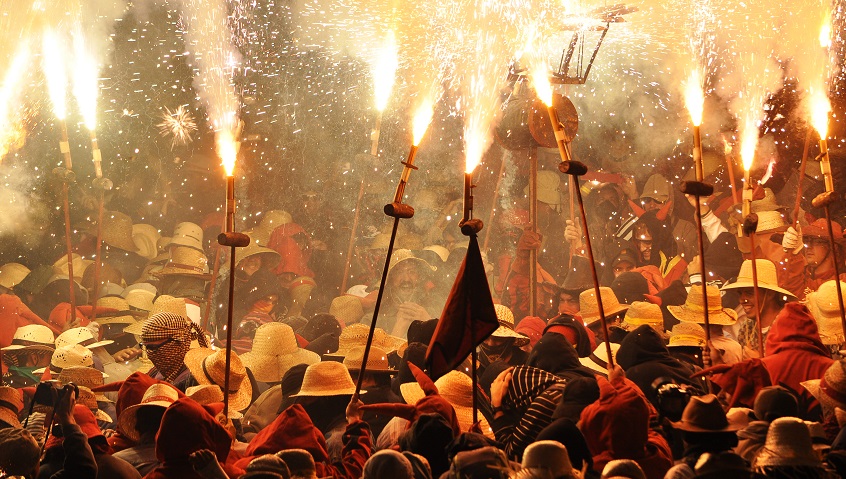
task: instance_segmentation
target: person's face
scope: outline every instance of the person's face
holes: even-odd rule
[[[633,270],[635,266],[628,261],[619,261],[614,267],[613,273],[615,278],[624,272],[628,272]]]
[[[829,242],[824,238],[813,237],[811,238],[807,238],[805,242],[804,253],[807,265],[813,267],[817,267],[821,264],[828,258],[830,250]]]
[[[38,368],[50,366],[51,354],[47,351],[31,350],[22,353],[21,358],[23,367],[33,367]]]
[[[415,261],[404,261],[396,266],[391,273],[391,289],[402,298],[406,300],[414,295],[420,283],[420,271]]]
[[[663,202],[653,198],[645,198],[641,200],[644,210],[648,211],[659,210],[667,201],[663,201]]]
[[[652,259],[653,247],[653,239],[648,230],[643,229],[638,231],[635,237],[635,242],[642,260],[646,262],[650,261]]]
[[[506,340],[508,339],[491,336],[484,340],[485,345],[491,348],[496,348],[501,346],[508,341]]]
[[[580,305],[578,296],[576,296],[566,293],[562,292],[559,296],[559,300],[558,311],[559,314],[568,314],[573,315],[577,314],[580,310]]]
[[[247,276],[251,276],[260,269],[262,264],[261,255],[254,255],[244,259],[239,263],[238,268],[244,272]]]
[[[754,319],[758,316],[754,306],[754,288],[739,288],[738,291],[740,304],[744,310],[748,318]]]

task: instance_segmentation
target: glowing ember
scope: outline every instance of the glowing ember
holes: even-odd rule
[[[418,147],[433,117],[435,100],[440,95],[434,94],[426,96],[414,115],[413,126],[413,144]]]
[[[227,129],[221,129],[215,132],[217,152],[221,159],[225,172],[226,176],[233,176],[237,153],[237,147],[236,142],[231,130]]]
[[[86,46],[82,32],[76,31],[73,36],[74,57],[73,80],[73,92],[85,124],[89,130],[94,130],[96,126],[97,106],[97,99],[99,92],[99,67],[94,55]]]
[[[685,105],[690,114],[694,126],[700,126],[702,122],[704,103],[704,97],[701,74],[699,69],[694,69],[684,84],[684,97]]]
[[[373,75],[376,109],[380,112],[386,108],[395,80],[396,73],[398,66],[398,47],[394,32],[390,31],[378,51],[376,59],[373,66]]]
[[[822,89],[812,89],[810,93],[811,115],[811,121],[812,125],[819,135],[821,139],[826,139],[828,134],[828,130],[829,114],[831,110],[831,104],[829,98]]]
[[[66,66],[64,62],[65,54],[60,41],[51,30],[45,30],[42,39],[43,43],[42,50],[42,68],[47,84],[50,97],[55,115],[60,119],[65,119],[67,114],[66,102],[67,76]]]
[[[185,145],[193,141],[192,134],[198,130],[196,122],[191,114],[184,105],[180,105],[176,110],[172,111],[168,108],[164,106],[164,112],[161,114],[162,122],[156,125],[162,137],[172,136],[172,147],[179,145]]]
[[[548,69],[544,65],[534,66],[531,72],[532,79],[534,87],[539,99],[547,106],[552,106],[553,100],[553,91],[549,79]]]

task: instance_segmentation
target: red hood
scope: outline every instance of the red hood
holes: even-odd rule
[[[323,434],[315,427],[302,405],[295,404],[284,410],[275,420],[256,435],[250,442],[246,450],[246,456],[237,462],[235,466],[243,468],[255,457],[265,454],[272,454],[285,449],[303,449],[309,452],[317,463],[322,462],[329,462],[329,455]]]
[[[188,455],[202,449],[210,449],[215,453],[219,462],[225,463],[230,450],[232,439],[222,425],[216,421],[214,408],[208,408],[187,397],[183,397],[175,402],[165,411],[159,431],[156,436],[156,457],[165,465],[169,462],[179,463],[187,461]]]
[[[777,316],[769,331],[765,345],[765,356],[770,356],[786,350],[801,349],[813,353],[829,357],[830,353],[822,343],[819,335],[817,325],[806,306],[795,302],[787,304]]]
[[[289,223],[280,226],[275,229],[271,235],[268,245],[268,247],[278,252],[281,257],[279,265],[274,270],[275,274],[289,273],[293,273],[299,276],[306,276],[313,277],[314,273],[308,268],[307,264],[310,258],[310,249],[302,250],[293,237],[298,234],[304,234],[308,239],[308,235],[302,227],[294,223]]]
[[[608,450],[614,458],[624,458],[635,459],[644,455],[648,439],[649,419],[649,409],[646,401],[639,393],[638,388],[627,381],[619,381],[612,385],[605,377],[597,376],[600,393],[600,398],[581,412],[581,428],[593,456]]]

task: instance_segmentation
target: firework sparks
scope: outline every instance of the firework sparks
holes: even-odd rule
[[[162,121],[156,125],[162,137],[171,137],[171,148],[187,145],[194,140],[192,136],[198,129],[197,124],[190,111],[188,111],[185,105],[181,105],[174,110],[164,107],[164,111],[159,115]]]
[[[82,32],[78,28],[73,35],[74,62],[73,75],[73,93],[75,97],[86,127],[91,131],[96,130],[97,116],[97,99],[99,95],[99,66],[94,55],[87,46]]]
[[[684,93],[685,105],[689,112],[694,126],[700,126],[703,118],[704,100],[704,96],[701,73],[698,69],[694,69],[684,85]]]
[[[49,94],[56,117],[60,119],[65,119],[67,112],[66,100],[68,81],[66,66],[64,61],[65,53],[61,43],[54,32],[50,30],[45,30],[42,38],[43,42],[42,51],[42,67],[47,83]]]
[[[373,78],[374,84],[375,104],[377,111],[382,112],[386,108],[394,85],[398,63],[398,47],[394,31],[389,31],[377,53],[377,57],[373,65]]]
[[[422,139],[432,120],[434,113],[434,106],[436,101],[440,95],[438,91],[433,88],[431,92],[426,95],[420,105],[417,109],[413,121],[413,126],[412,130],[413,134],[413,145],[418,147]]]

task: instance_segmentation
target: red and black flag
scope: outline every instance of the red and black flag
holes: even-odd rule
[[[426,355],[426,362],[430,377],[435,380],[457,367],[472,351],[498,328],[499,324],[491,295],[478,242],[476,235],[471,235],[465,258],[457,274],[456,279],[446,303]]]

